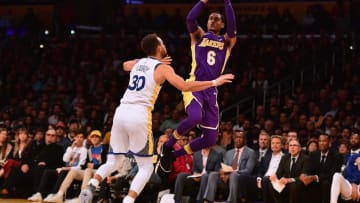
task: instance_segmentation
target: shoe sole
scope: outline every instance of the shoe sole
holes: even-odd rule
[[[92,192],[91,192],[87,190],[86,190],[82,192],[79,197],[80,201],[80,203],[92,203],[93,196]]]

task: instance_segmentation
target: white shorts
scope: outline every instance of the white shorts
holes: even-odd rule
[[[138,156],[153,156],[154,146],[152,132],[152,115],[151,110],[143,106],[126,104],[121,104],[116,110],[113,120],[113,124],[111,129],[110,146],[113,154],[125,154],[130,152]]]

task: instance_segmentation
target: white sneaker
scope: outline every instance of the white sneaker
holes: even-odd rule
[[[58,193],[54,194],[51,194],[51,197],[50,195],[43,201],[46,202],[50,202],[63,203],[63,195]]]
[[[47,202],[49,202],[49,198],[50,199],[55,195],[51,193],[42,201]]]
[[[32,195],[32,196],[27,199],[27,200],[32,201],[42,201],[42,198],[41,193],[38,192]]]
[[[79,196],[80,202],[81,203],[92,203],[93,198],[93,194],[96,188],[92,185],[91,184],[89,185],[81,191]]]

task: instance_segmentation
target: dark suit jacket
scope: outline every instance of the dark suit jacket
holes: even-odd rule
[[[279,164],[279,168],[277,170],[276,174],[279,179],[283,177],[287,178],[291,178],[290,175],[290,174],[291,155],[286,153],[281,159]],[[308,156],[302,152],[301,152],[296,162],[295,173],[295,179],[298,179],[303,170],[303,169],[305,162],[308,158]]]
[[[304,165],[303,173],[309,175],[317,175],[319,178],[319,182],[325,181],[329,181],[331,183],[332,178],[335,172],[340,172],[341,170],[342,163],[342,159],[341,155],[333,151],[329,151],[325,161],[324,165],[320,164],[321,156],[321,152],[319,151],[315,151],[317,152],[314,152],[309,155],[309,159],[305,162],[305,167]]]
[[[210,149],[210,152],[209,152],[207,161],[206,166],[206,172],[208,173],[212,171],[217,171],[221,168],[222,154],[217,152],[213,149]],[[196,173],[201,173],[203,169],[203,162],[202,158],[203,158],[201,150],[198,151],[193,154],[193,172]]]
[[[255,175],[255,177],[258,173],[262,163],[265,158],[266,160],[266,156],[268,159],[269,155],[271,159],[271,155],[272,153],[270,149],[266,150],[266,152],[263,157],[264,158],[262,158],[259,160],[260,153],[258,148],[257,150],[255,150],[256,155],[256,159],[257,161],[252,175]]]
[[[272,154],[271,150],[268,150],[262,159],[259,165],[256,176],[259,177],[263,177],[267,170],[269,166],[271,160]]]

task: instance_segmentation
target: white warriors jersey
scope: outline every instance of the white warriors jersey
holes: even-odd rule
[[[146,106],[152,110],[154,108],[154,104],[158,96],[161,86],[155,82],[154,77],[154,71],[157,66],[161,63],[159,60],[153,58],[147,57],[149,58],[142,58],[135,64],[130,73],[130,78],[129,82],[128,87],[120,102],[123,104],[134,104]]]

